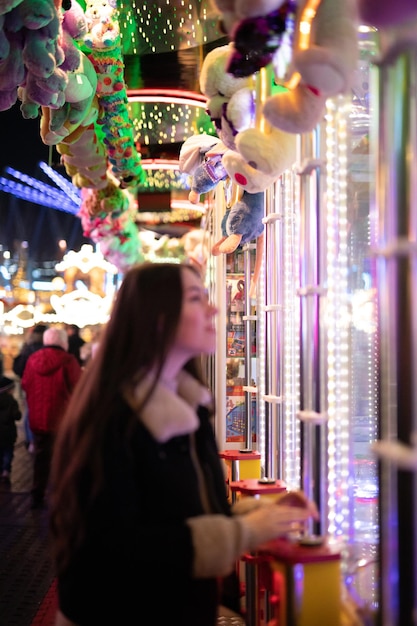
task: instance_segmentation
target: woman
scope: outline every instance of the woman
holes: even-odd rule
[[[214,319],[217,310],[209,302],[200,276],[192,266],[173,264],[146,264],[133,268],[126,274],[96,355],[90,363],[74,394],[59,433],[54,456],[50,520],[58,579],[59,608],[57,624],[68,624],[68,619],[80,626],[140,623],[151,613],[153,626],[175,623],[184,626],[214,626],[221,597],[220,579],[233,572],[236,559],[246,551],[288,529],[291,521],[305,519],[312,514],[309,507],[292,509],[288,515],[289,507],[267,506],[232,518],[226,496],[224,476],[210,420],[211,397],[202,380],[199,365],[200,356],[212,354],[216,347]]]

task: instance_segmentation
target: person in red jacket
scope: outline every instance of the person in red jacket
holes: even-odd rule
[[[43,338],[43,347],[35,352],[28,358],[24,371],[21,383],[26,395],[29,412],[30,427],[34,436],[34,466],[32,492],[32,508],[43,508],[45,495],[48,483],[54,441],[56,432],[71,395],[80,377],[82,370],[75,356],[68,353],[68,336],[64,329],[52,328],[45,331]]]

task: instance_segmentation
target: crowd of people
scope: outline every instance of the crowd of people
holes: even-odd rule
[[[127,271],[114,303],[112,313],[87,364],[82,363],[82,352],[69,353],[69,344],[76,333],[57,328],[42,329],[42,343],[30,339],[21,351],[30,352],[17,376],[26,395],[27,419],[34,440],[33,508],[47,508],[53,557],[58,585],[58,609],[56,626],[75,626],[126,623],[145,606],[152,607],[155,626],[173,622],[183,625],[215,626],[221,605],[238,617],[241,613],[240,587],[236,567],[236,560],[262,543],[294,530],[318,515],[315,506],[300,492],[284,494],[277,502],[246,498],[232,507],[227,498],[224,467],[218,453],[214,429],[216,402],[203,376],[203,360],[216,352],[216,308],[209,300],[199,272],[193,265],[170,263],[144,263]],[[12,399],[7,381],[0,381],[0,395]],[[10,474],[10,438],[8,455],[3,453],[3,466]],[[14,422],[20,417],[8,401]],[[161,575],[166,581],[161,604]],[[73,339],[76,352],[85,347]]]

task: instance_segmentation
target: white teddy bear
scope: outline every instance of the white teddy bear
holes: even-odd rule
[[[255,120],[254,85],[253,77],[236,78],[227,72],[227,65],[230,57],[233,52],[233,44],[216,47],[208,53],[203,62],[200,73],[200,90],[207,98],[206,109],[216,128],[217,135],[229,149],[235,149],[235,138],[237,133],[253,125]]]
[[[84,38],[84,43],[91,49],[111,48],[120,43],[120,32],[117,21],[113,18],[116,14],[117,4],[115,0],[88,0],[86,3],[85,15],[87,24],[87,33]]]
[[[255,128],[255,119],[256,113],[253,76],[238,79],[226,71],[233,51],[233,46],[229,44],[214,49],[207,54],[202,65],[200,77],[200,88],[203,94],[207,96],[207,110],[216,127],[218,136],[226,147],[239,154],[230,155],[224,154],[223,163],[231,179],[236,175],[236,162],[240,161],[242,170],[246,170],[248,180],[257,180],[256,192],[264,190],[294,163],[296,156],[296,141],[294,136],[267,125],[264,131]],[[233,170],[229,171],[226,163],[232,160],[234,164]]]

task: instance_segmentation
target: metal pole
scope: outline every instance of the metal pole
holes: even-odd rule
[[[375,208],[377,220],[377,273],[381,366],[381,393],[380,412],[381,438],[391,446],[398,443],[410,448],[417,429],[416,395],[417,379],[417,188],[417,108],[416,104],[417,40],[401,42],[400,33],[398,37],[381,55],[379,61],[379,77],[375,136],[376,174]],[[417,623],[417,556],[416,471],[409,471],[398,464],[399,460],[389,454],[380,462],[380,505],[381,615],[381,626],[409,626]]]
[[[320,502],[320,483],[325,474],[325,468],[320,468],[320,426],[324,421],[320,413],[320,382],[322,378],[320,370],[320,333],[319,304],[322,291],[319,272],[319,244],[322,234],[319,228],[319,186],[320,164],[315,131],[301,136],[299,175],[300,179],[300,328],[301,368],[301,405],[300,418],[302,422],[302,478],[303,490],[309,498],[316,502]]]

